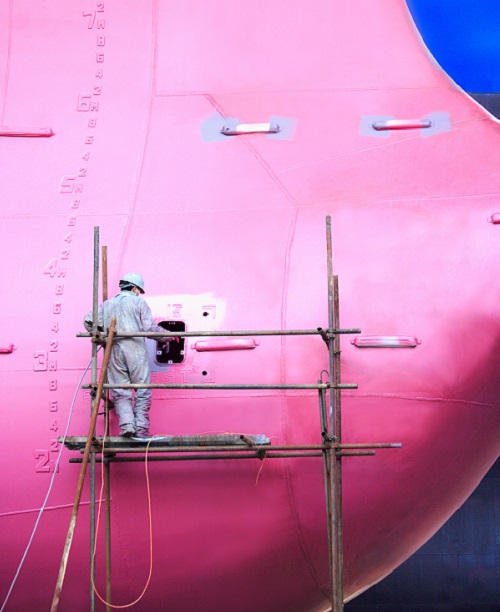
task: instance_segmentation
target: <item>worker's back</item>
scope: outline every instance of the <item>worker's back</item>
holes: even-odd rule
[[[104,329],[108,329],[112,318],[115,317],[117,322],[116,327],[117,333],[126,332],[149,331],[144,328],[142,317],[142,310],[141,305],[144,304],[149,309],[144,300],[130,291],[121,291],[119,294],[103,303],[99,310],[99,324],[103,323]]]

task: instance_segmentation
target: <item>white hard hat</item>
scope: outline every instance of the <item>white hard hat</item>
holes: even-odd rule
[[[135,286],[139,289],[141,293],[145,293],[144,286],[144,280],[142,276],[138,273],[129,273],[120,278],[120,283],[124,282],[125,283],[129,283]]]

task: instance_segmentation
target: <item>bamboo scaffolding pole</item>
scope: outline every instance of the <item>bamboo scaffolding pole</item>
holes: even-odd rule
[[[103,387],[110,355],[112,343],[115,331],[116,319],[112,318],[111,322],[102,365],[97,392],[94,402],[86,444],[75,497],[74,504],[62,557],[59,573],[51,606],[51,612],[56,612],[58,607],[72,541],[76,524],[76,520],[80,503],[90,451],[95,430],[98,413],[99,404],[102,396]]]

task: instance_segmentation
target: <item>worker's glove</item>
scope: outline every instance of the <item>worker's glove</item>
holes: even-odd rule
[[[180,338],[178,337],[167,337],[162,339],[159,341],[166,344],[171,342],[174,341],[178,343],[180,342]]]
[[[107,338],[98,334],[98,335],[92,338],[92,341],[98,345],[101,346],[105,347],[107,342]]]

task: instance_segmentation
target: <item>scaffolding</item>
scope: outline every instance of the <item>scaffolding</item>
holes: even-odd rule
[[[341,383],[340,336],[344,334],[359,334],[361,329],[340,329],[338,277],[333,274],[332,253],[331,218],[326,216],[328,299],[328,328],[289,330],[199,331],[116,333],[114,319],[105,339],[98,330],[99,246],[99,227],[94,227],[93,324],[92,333],[78,333],[77,337],[92,338],[92,360],[91,383],[82,387],[90,389],[93,399],[88,437],[69,437],[60,439],[69,450],[83,451],[83,458],[71,458],[70,463],[81,463],[81,469],[69,528],[51,608],[52,612],[57,610],[61,592],[87,465],[90,461],[90,611],[95,610],[94,577],[95,516],[95,470],[97,462],[104,462],[106,572],[106,600],[111,604],[111,534],[110,463],[147,461],[224,460],[323,457],[323,463],[328,542],[330,598],[332,612],[343,612],[342,458],[346,457],[375,455],[376,449],[401,447],[401,443],[368,443],[342,444],[341,417],[341,391],[347,389],[356,389],[358,385]],[[318,396],[321,444],[271,445],[269,438],[263,435],[163,436],[142,442],[113,437],[98,438],[94,436],[100,402],[104,399],[105,432],[109,421],[109,391],[116,388],[140,389],[233,390],[317,390]],[[141,337],[159,339],[167,337],[240,336],[301,336],[319,335],[325,342],[329,355],[329,371],[323,370],[316,384],[131,384],[114,385],[106,383],[106,373],[113,337]],[[107,247],[102,247],[102,300],[107,300]],[[99,378],[97,357],[99,344],[105,345],[105,350]],[[323,373],[328,374],[328,381],[323,381]]]

